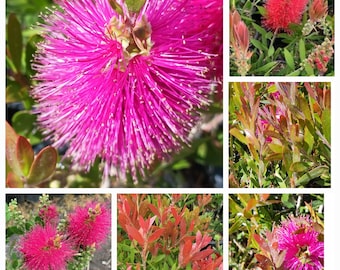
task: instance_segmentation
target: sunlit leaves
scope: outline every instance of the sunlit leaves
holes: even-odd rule
[[[233,182],[238,181],[237,186],[261,187],[276,186],[282,187],[311,186],[329,186],[330,174],[330,155],[331,141],[330,83],[284,83],[280,82],[275,84],[267,83],[230,83],[229,109],[230,129],[230,166]]]
[[[118,222],[121,229],[118,238],[120,239],[118,245],[119,254],[126,253],[126,257],[119,256],[119,264],[118,269],[123,269],[126,263],[131,265],[138,261],[149,269],[172,269],[174,264],[176,269],[197,269],[194,267],[199,266],[204,269],[215,269],[222,264],[222,260],[217,250],[221,250],[220,245],[213,249],[209,245],[213,238],[210,234],[214,234],[216,239],[220,239],[218,231],[222,231],[222,227],[215,227],[214,232],[212,225],[218,223],[212,220],[212,214],[208,210],[214,205],[220,207],[222,197],[219,195],[179,195],[175,194],[171,195],[141,195],[134,194],[130,195],[118,195]]]

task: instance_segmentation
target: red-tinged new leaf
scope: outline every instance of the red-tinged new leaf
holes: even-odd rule
[[[27,176],[29,172],[34,159],[34,152],[31,145],[25,137],[19,136],[17,142],[16,149],[17,159],[19,163],[20,168],[23,175]]]
[[[143,247],[145,243],[145,241],[143,237],[140,233],[135,227],[128,225],[126,227],[128,235],[134,240],[135,240]]]
[[[7,161],[9,166],[13,172],[19,176],[24,176],[21,170],[19,162],[17,159],[17,152],[16,154],[17,148],[17,141],[19,137],[11,126],[6,122],[6,159]]]
[[[196,221],[192,220],[189,227],[188,232],[192,232],[194,228],[195,224],[195,222]]]
[[[6,182],[6,187],[13,188],[23,188],[24,186],[24,184],[20,177],[12,172],[8,172]]]
[[[163,228],[156,230],[155,232],[151,234],[152,235],[148,238],[148,242],[150,243],[154,242],[154,241],[159,239],[160,236],[164,233],[165,229]]]
[[[192,243],[190,239],[186,239],[182,245],[180,247],[179,258],[179,262],[181,267],[185,267],[189,262],[191,258],[190,259],[190,254],[192,247]]]
[[[262,202],[266,201],[268,199],[270,195],[271,194],[260,194],[260,198]]]
[[[271,251],[270,250],[270,249],[267,242],[259,235],[257,234],[253,234],[253,237],[255,240],[259,245],[262,251],[266,253]]]
[[[254,198],[251,198],[248,202],[246,206],[245,211],[247,212],[256,206],[257,202],[258,201]]]
[[[215,253],[213,252],[215,251],[210,248],[203,250],[198,252],[192,256],[191,260],[192,262],[194,261],[198,261],[204,259],[209,256],[213,253]]]
[[[259,264],[260,269],[265,270],[271,270],[273,265],[270,259],[265,256],[261,254],[255,254],[255,256],[256,260],[260,263]]]
[[[179,216],[175,207],[171,207],[171,211],[173,215],[173,216],[175,219],[175,223],[176,227],[180,222],[181,220],[181,216]]]
[[[156,218],[156,216],[152,217],[153,218],[149,218],[145,220],[144,220],[142,216],[139,216],[138,218],[140,227],[142,228],[145,233],[147,233],[150,229],[152,225]]]
[[[158,217],[161,218],[160,212],[159,211],[157,207],[150,203],[148,206],[152,213]]]
[[[27,178],[27,183],[30,185],[36,185],[47,180],[55,171],[57,160],[57,152],[54,147],[48,146],[47,146],[40,151],[33,162],[29,174]]]
[[[182,238],[186,233],[187,232],[186,227],[186,223],[185,219],[181,219],[180,226],[180,238]]]

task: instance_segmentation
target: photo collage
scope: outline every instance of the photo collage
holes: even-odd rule
[[[0,199],[3,206],[0,214],[3,237],[0,246],[3,254],[0,264],[6,270],[255,270],[311,270],[336,269],[335,246],[340,240],[336,226],[337,200],[336,165],[337,143],[334,139],[336,129],[337,101],[340,97],[336,90],[335,0],[26,0],[7,0],[3,2],[4,26],[3,84],[6,90],[2,101],[5,121],[2,132],[4,184]]]

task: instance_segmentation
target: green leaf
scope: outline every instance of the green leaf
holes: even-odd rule
[[[34,159],[34,153],[32,147],[28,141],[27,139],[22,136],[19,136],[17,142],[16,148],[17,158],[21,171],[24,176],[27,176],[28,174]]]
[[[10,55],[10,57],[15,67],[17,72],[21,72],[21,64],[22,52],[23,44],[21,27],[20,23],[15,14],[13,14],[13,13],[9,15],[7,26],[7,40],[8,48]]]
[[[314,70],[312,66],[307,62],[306,62],[304,66],[306,72],[308,76],[314,76]]]
[[[12,119],[12,123],[13,127],[16,131],[19,134],[26,137],[29,137],[34,127],[35,126],[33,126],[36,120],[36,116],[29,113],[30,112],[24,111],[20,111],[16,113],[15,113]]]
[[[267,13],[266,9],[262,6],[257,6],[257,8],[260,14],[263,16]]]
[[[236,128],[232,128],[231,130],[230,128],[230,134],[234,136],[236,138],[241,142],[244,144],[247,144],[248,142],[246,137]]]
[[[279,144],[269,143],[268,146],[274,153],[278,153],[282,154],[283,152],[283,146]]]
[[[302,172],[306,171],[307,168],[310,167],[307,163],[303,162],[295,162],[293,163],[292,163],[289,169],[290,171],[297,172]]]
[[[240,216],[236,216],[233,220],[229,220],[230,222],[230,224],[232,224],[230,228],[229,229],[229,235],[230,235],[240,230],[240,226],[241,227],[244,220],[245,219],[238,217]]]
[[[261,34],[262,36],[266,36],[267,32],[266,30],[257,24],[256,23],[252,23],[252,25],[255,29],[255,30]]]
[[[111,5],[112,9],[116,11],[119,15],[123,15],[123,11],[121,7],[117,2],[116,0],[109,0],[109,4]]]
[[[30,185],[36,185],[48,179],[54,172],[56,167],[57,157],[57,152],[54,147],[48,146],[44,148],[37,154],[37,155],[31,167],[31,169],[27,179],[27,183]]]
[[[294,60],[292,55],[285,47],[284,49],[284,55],[286,62],[288,66],[291,70],[294,70],[295,68]]]
[[[298,69],[288,74],[287,76],[299,76],[301,72],[300,69]]]
[[[296,186],[304,186],[310,182],[310,181],[319,177],[324,174],[330,173],[329,172],[329,168],[326,166],[319,166],[315,168],[314,168],[300,177],[297,181],[296,184]]]
[[[129,11],[132,12],[136,13],[139,12],[144,5],[146,0],[126,0],[125,2],[127,6]]]
[[[266,75],[266,73],[269,73],[272,69],[276,68],[275,67],[278,63],[275,61],[271,61],[273,62],[270,62],[253,71],[253,73],[260,75]],[[260,73],[262,74],[259,74]]]
[[[251,39],[250,41],[254,46],[255,47],[261,51],[265,51],[264,52],[268,50],[262,43],[262,42],[259,41],[255,39]]]
[[[313,149],[314,143],[314,138],[311,132],[310,132],[308,127],[306,126],[305,125],[304,132],[304,140],[308,146],[307,153],[309,155]]]
[[[17,81],[13,81],[8,79],[6,83],[7,84],[6,91],[6,102],[9,103],[14,102],[18,102],[22,101],[23,95],[22,87]]]
[[[166,255],[165,254],[161,254],[155,257],[152,257],[151,263],[157,263],[164,260],[164,259]]]
[[[299,41],[299,51],[300,61],[302,62],[306,57],[305,43],[303,39],[301,38]]]
[[[270,46],[268,51],[268,55],[267,56],[269,57],[273,55],[275,51],[275,48],[272,46]]]
[[[331,140],[331,113],[329,109],[327,108],[322,112],[321,121],[322,121],[322,125],[323,133],[325,137],[330,144]]]

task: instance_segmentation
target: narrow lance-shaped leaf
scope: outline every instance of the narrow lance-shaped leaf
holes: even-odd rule
[[[322,120],[322,127],[324,135],[330,145],[331,139],[331,114],[329,109],[327,107],[322,113],[321,122]]]
[[[329,172],[329,168],[326,166],[319,166],[315,168],[314,168],[300,177],[297,181],[296,184],[296,186],[303,186],[309,183],[311,180],[316,179],[316,178],[321,176],[322,174],[327,173]]]
[[[10,14],[8,19],[7,30],[7,35],[8,49],[10,53],[10,57],[15,67],[17,72],[21,72],[21,65],[22,49],[23,45],[21,27],[20,23],[15,14]]]
[[[284,56],[287,64],[290,69],[293,70],[295,69],[294,59],[291,53],[285,48],[284,51]]]
[[[299,51],[300,61],[302,62],[306,57],[305,43],[303,39],[300,39],[299,42]]]
[[[145,241],[143,237],[140,233],[135,227],[128,225],[126,227],[128,235],[134,240],[136,240],[143,248]]]

